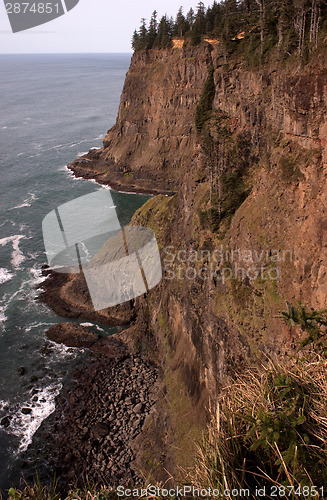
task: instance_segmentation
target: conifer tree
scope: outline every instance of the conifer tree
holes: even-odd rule
[[[177,14],[175,23],[174,28],[174,35],[178,36],[182,38],[184,35],[186,31],[187,23],[185,18],[183,14],[183,9],[184,8],[180,7]]]
[[[195,19],[195,16],[194,11],[191,7],[187,14],[186,19],[187,22],[189,26],[189,29],[192,30]]]
[[[147,31],[146,22],[145,18],[142,18],[141,21],[141,25],[138,32],[138,40],[139,48],[138,50],[146,49],[147,47],[147,36],[148,32]]]
[[[152,14],[149,25],[149,28],[147,34],[147,49],[151,49],[153,46],[157,37],[158,31],[157,32],[158,27],[157,18],[157,11],[155,10]]]
[[[155,42],[155,46],[159,48],[168,48],[171,44],[170,29],[170,25],[166,15],[161,18],[158,28],[158,33],[157,38]]]

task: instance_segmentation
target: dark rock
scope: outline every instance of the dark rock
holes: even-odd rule
[[[27,415],[32,413],[32,409],[30,408],[25,407],[27,408],[22,408],[21,411],[23,414]]]
[[[75,323],[68,323],[63,323],[52,326],[48,331],[47,334],[48,339],[57,343],[64,344],[69,347],[88,348],[98,340],[98,336],[94,333],[86,328],[80,325]]]
[[[99,422],[97,423],[96,423],[92,429],[92,431],[93,435],[97,438],[102,438],[108,435],[109,431],[109,429],[108,425],[104,423]]]
[[[142,412],[143,408],[143,404],[141,403],[137,404],[133,409],[134,413],[138,414]]]
[[[1,420],[0,425],[6,428],[9,427],[10,423],[12,417],[10,416],[6,416]]]
[[[26,373],[26,369],[22,366],[18,368],[17,372],[19,376],[21,376],[25,374]]]

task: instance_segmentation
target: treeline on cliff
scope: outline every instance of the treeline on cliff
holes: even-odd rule
[[[199,2],[195,10],[191,9],[184,15],[182,6],[178,11],[175,19],[166,15],[158,21],[157,11],[154,11],[148,24],[142,18],[140,28],[134,31],[132,46],[135,51],[157,48],[169,48],[174,38],[182,39],[194,46],[199,45],[204,37],[219,39],[229,53],[240,48],[245,52],[255,53],[261,58],[275,46],[282,53],[286,55],[297,52],[303,57],[313,48],[318,46],[319,42],[327,32],[327,2],[323,0],[225,0],[219,3],[215,1],[211,7],[205,8],[203,3]]]

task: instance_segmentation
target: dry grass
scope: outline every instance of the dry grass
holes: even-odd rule
[[[7,495],[0,495],[1,500],[7,499],[10,500],[109,500],[117,498],[116,492],[110,491],[102,487],[96,489],[90,487],[89,489],[79,490],[78,489],[70,491],[66,494],[62,495],[57,490],[56,485],[50,488],[36,484],[32,486],[27,486],[21,490],[11,488]]]
[[[213,412],[207,434],[198,448],[196,465],[189,475],[189,481],[197,487],[219,489],[219,490],[249,488],[251,493],[250,497],[255,498],[255,489],[266,485],[267,491],[271,491],[271,485],[293,486],[294,490],[288,498],[303,498],[303,490],[295,490],[304,486],[323,486],[327,478],[327,360],[312,351],[299,359],[286,360],[277,364],[270,362],[260,370],[252,369],[223,391],[215,412]],[[306,498],[323,498],[319,491],[315,494],[313,489]],[[233,498],[232,494],[224,496],[221,498]]]

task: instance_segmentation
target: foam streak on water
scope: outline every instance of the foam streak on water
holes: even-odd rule
[[[21,239],[27,237],[24,235],[13,235],[15,236],[11,236],[0,239],[0,246],[3,246],[9,244],[7,243],[11,243],[13,251],[12,252],[11,260],[13,267],[13,268],[17,269],[21,263],[25,260],[25,258],[22,252],[19,247],[19,243]]]

